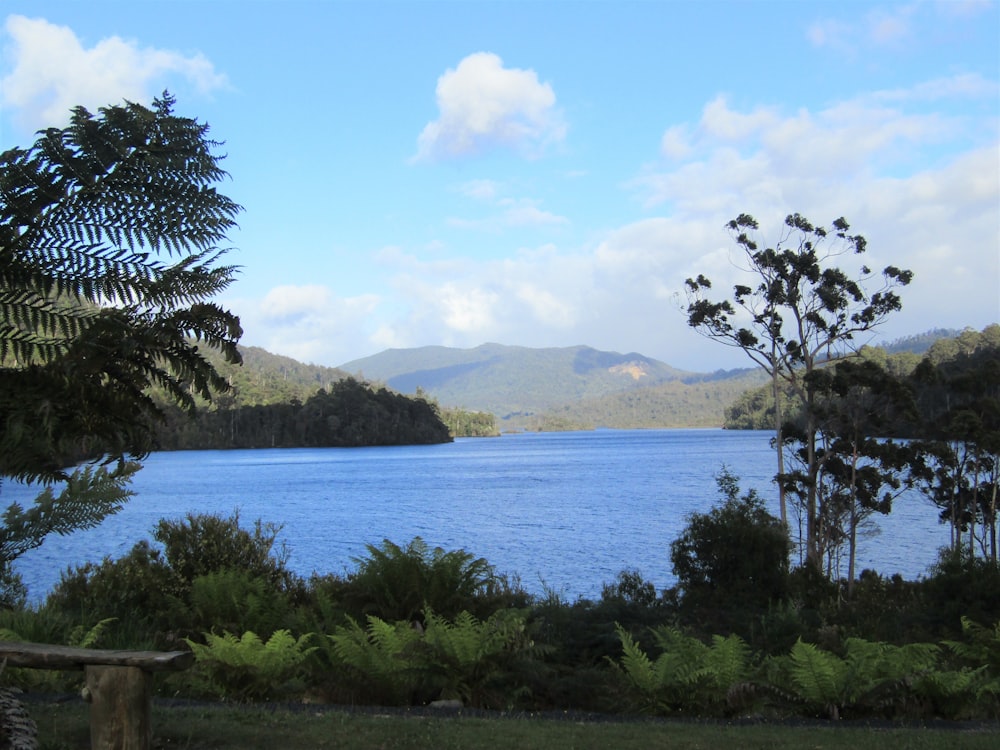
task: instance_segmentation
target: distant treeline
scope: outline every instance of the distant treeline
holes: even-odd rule
[[[950,338],[936,338],[925,348],[923,357],[912,349],[900,350],[900,344],[891,345],[898,353],[893,353],[882,347],[861,347],[861,356],[878,364],[890,375],[901,380],[910,382],[920,406],[926,408],[936,391],[932,383],[940,377],[930,377],[932,370],[963,368],[971,369],[977,366],[985,352],[1000,352],[1000,325],[994,323],[979,332],[969,328]],[[742,430],[774,430],[774,401],[770,383],[745,392],[725,410],[724,428]],[[793,398],[786,392],[782,392],[783,413],[791,420],[795,415],[790,411]],[[939,331],[929,333],[922,337],[911,337],[901,341],[906,344],[916,341],[921,344]],[[918,368],[922,366],[921,374],[917,376]]]
[[[157,430],[158,443],[161,450],[203,450],[212,449],[286,447],[342,447],[441,443],[451,441],[452,437],[436,406],[421,398],[410,397],[348,377],[333,383],[303,401],[294,398],[290,402],[243,406],[221,399],[211,408],[201,408],[193,418],[178,409],[166,410],[166,420]]]

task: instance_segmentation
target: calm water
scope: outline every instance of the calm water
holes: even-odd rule
[[[365,545],[387,538],[402,545],[419,535],[432,546],[466,550],[489,561],[500,571],[519,575],[526,588],[538,594],[547,586],[570,598],[599,595],[602,582],[611,581],[622,568],[637,568],[660,589],[673,584],[668,548],[691,512],[707,510],[719,499],[714,477],[723,464],[767,499],[775,496],[770,480],[776,465],[767,433],[708,430],[602,431],[508,435],[495,439],[462,439],[446,445],[378,448],[175,452],[150,455],[131,486],[136,494],[123,511],[98,528],[50,539],[16,563],[34,599],[43,597],[67,567],[125,554],[137,540],[147,539],[159,518],[179,518],[190,512],[229,514],[238,508],[245,526],[257,519],[284,524],[280,538],[291,548],[290,567],[302,575],[353,569],[352,558],[365,555]],[[916,499],[898,503],[892,516],[880,520],[882,534],[862,540],[858,566],[914,578],[924,573],[948,537],[929,502]],[[29,502],[33,495],[24,488],[6,482],[0,503]]]

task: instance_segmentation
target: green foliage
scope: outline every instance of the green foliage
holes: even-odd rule
[[[540,652],[528,635],[524,615],[511,610],[502,610],[482,622],[467,612],[461,612],[451,621],[427,609],[424,614],[424,627],[403,620],[392,624],[370,615],[364,629],[353,618],[329,636],[333,651],[333,664],[350,669],[351,680],[361,697],[395,705],[411,705],[435,699],[457,699],[468,705],[483,707],[508,707],[525,690],[514,681],[519,660],[533,658]]]
[[[787,215],[781,237],[774,247],[761,248],[756,237],[760,226],[752,216],[744,213],[727,224],[732,238],[742,250],[755,286],[736,284],[732,298],[716,302],[707,298],[712,282],[703,275],[686,280],[688,324],[707,337],[743,350],[771,379],[775,417],[778,475],[784,475],[784,420],[781,410],[780,388],[788,387],[800,405],[803,422],[799,429],[807,459],[803,484],[796,486],[806,526],[805,554],[812,565],[822,565],[821,530],[822,500],[817,493],[816,478],[822,461],[816,451],[820,431],[809,379],[833,357],[842,357],[856,336],[872,330],[902,306],[895,289],[910,283],[913,273],[890,265],[883,270],[881,288],[871,293],[865,288],[876,275],[864,264],[855,278],[829,263],[844,254],[861,255],[868,247],[864,236],[849,234],[850,227],[842,216],[833,222],[831,231],[815,225],[799,214]],[[780,520],[787,521],[786,487],[779,486]]]
[[[286,568],[287,550],[282,546],[276,549],[277,538],[282,526],[256,519],[252,532],[240,527],[239,510],[226,517],[219,514],[204,514],[188,513],[183,520],[160,519],[153,533],[153,539],[162,544],[167,564],[184,581],[190,583],[197,577],[225,570],[240,570],[253,577],[259,577],[272,584],[284,584],[290,576]]]
[[[157,629],[166,630],[174,608],[174,602],[181,589],[181,583],[162,557],[160,552],[141,540],[128,553],[115,561],[108,557],[99,563],[89,563],[64,572],[45,602],[46,609],[67,613],[85,623],[94,622],[104,617],[116,617],[122,622],[130,622]]]
[[[646,608],[653,607],[657,604],[657,595],[655,587],[651,582],[644,579],[640,571],[633,569],[627,569],[619,572],[613,583],[605,583],[602,587],[601,599],[606,602],[616,600],[624,603]]]
[[[196,656],[196,664],[191,673],[192,682],[207,695],[227,700],[243,701],[276,699],[301,691],[304,662],[317,647],[307,645],[312,638],[310,633],[296,638],[288,630],[277,630],[265,643],[253,631],[247,631],[240,638],[227,631],[220,635],[205,633],[205,645],[188,639],[187,643]]]
[[[442,699],[459,699],[466,705],[500,708],[508,708],[526,692],[518,686],[511,686],[512,671],[523,658],[532,659],[544,652],[530,638],[523,614],[512,610],[500,610],[482,622],[464,610],[451,622],[427,609],[425,613],[425,624],[423,644],[426,649],[425,662],[433,677],[434,688]]]
[[[241,208],[213,187],[225,177],[206,125],[172,114],[174,100],[166,93],[150,109],[134,103],[100,109],[96,117],[81,106],[74,109],[68,128],[47,128],[30,149],[12,148],[0,154],[0,478],[67,484],[61,493],[45,488],[31,508],[8,507],[0,528],[0,598],[14,604],[24,593],[9,563],[49,535],[92,526],[118,510],[129,496],[125,484],[138,467],[125,457],[143,458],[154,446],[153,425],[164,413],[150,392],[155,387],[171,403],[193,411],[196,396],[206,400],[230,387],[201,352],[214,349],[233,364],[241,360],[236,344],[242,333],[238,318],[209,300],[231,284],[236,269],[218,263],[225,251],[218,248]],[[68,472],[65,467],[100,456],[118,468]]]
[[[497,426],[495,416],[491,413],[453,408],[445,408],[440,410],[442,419],[447,426],[451,435],[455,437],[490,437],[499,436],[500,432]]]
[[[287,621],[292,608],[287,592],[265,579],[245,570],[233,569],[223,569],[196,577],[191,583],[189,598],[190,624],[189,629],[211,628],[215,632],[222,630],[234,631],[244,627],[267,638]]]
[[[17,575],[11,568],[11,563],[22,554],[41,545],[49,534],[66,535],[75,530],[94,527],[109,515],[116,514],[133,493],[125,487],[140,465],[133,462],[120,462],[114,469],[87,467],[76,470],[66,478],[65,486],[57,495],[51,486],[44,489],[27,510],[16,503],[9,505],[0,520],[0,606],[17,606],[24,601],[26,592]]]
[[[142,623],[162,647],[177,647],[170,642],[180,633],[188,635],[215,628],[251,629],[266,635],[287,621],[304,584],[287,569],[284,549],[275,555],[276,538],[281,527],[257,521],[251,531],[240,527],[238,511],[229,516],[191,513],[182,520],[160,520],[153,537],[164,546],[162,551],[141,540],[127,555],[117,560],[106,559],[99,564],[88,564],[66,572],[46,601],[48,606],[79,615],[86,623],[109,615],[126,622]]]
[[[800,640],[793,647],[784,665],[786,676],[796,696],[804,702],[808,710],[814,710],[832,719],[838,719],[845,715],[896,714],[912,696],[914,684],[918,678],[934,669],[941,650],[933,644],[912,644],[900,646],[852,638],[845,641],[845,655],[841,657]]]
[[[742,639],[735,635],[714,637],[710,646],[671,627],[662,626],[654,630],[654,636],[661,653],[655,660],[650,659],[630,634],[618,625],[616,629],[623,651],[620,666],[638,697],[642,708],[659,714],[718,715],[727,711],[727,694],[731,685],[741,682],[750,675],[750,649]]]
[[[415,656],[416,647],[421,639],[420,633],[408,622],[402,621],[391,624],[375,616],[368,616],[366,628],[362,628],[353,618],[348,618],[348,623],[329,636],[337,662],[351,669],[353,678],[361,682],[358,688],[376,696],[388,705],[407,705],[413,702],[415,693],[420,683]]]
[[[671,559],[681,594],[681,605],[689,612],[715,612],[725,618],[725,611],[766,611],[769,603],[781,601],[788,593],[789,555],[791,548],[787,527],[767,511],[762,501],[753,490],[740,498],[738,480],[724,468],[716,478],[724,502],[707,513],[692,513],[684,530],[671,544]]]
[[[930,675],[936,686],[947,688],[941,691],[945,696],[972,694],[979,705],[972,715],[990,715],[995,718],[1000,718],[1000,620],[991,629],[981,625],[964,616],[962,622],[964,641],[944,640],[943,645],[959,660],[959,669],[947,675],[954,683],[944,685],[945,674]]]
[[[234,403],[219,403],[220,408],[199,410],[194,421],[189,420],[178,410],[173,411],[166,423],[156,434],[163,449],[217,449],[271,447],[345,447],[379,445],[428,444],[449,442],[451,437],[435,406],[420,398],[412,398],[348,377],[332,382],[328,389],[319,389],[303,401],[295,400],[264,405],[239,406]]]
[[[463,609],[478,614],[488,614],[496,608],[497,576],[487,561],[463,550],[446,551],[440,547],[432,549],[419,537],[415,537],[405,548],[385,539],[381,546],[367,545],[368,557],[355,559],[358,568],[350,577],[346,598],[349,608],[364,615],[372,614],[388,621],[419,621],[425,608],[447,617],[456,617]]]
[[[88,453],[143,456],[152,446],[150,425],[161,413],[146,389],[156,385],[179,405],[193,409],[195,393],[206,399],[229,386],[202,356],[198,347],[216,349],[232,362],[240,361],[236,343],[241,333],[238,318],[207,300],[230,285],[236,269],[216,264],[225,251],[217,250],[241,208],[213,187],[226,176],[204,124],[172,114],[174,100],[166,93],[150,109],[133,103],[101,109],[96,117],[80,106],[74,109],[69,127],[46,129],[30,149],[12,148],[0,155],[0,362],[0,474],[25,479],[62,480],[65,457]]]

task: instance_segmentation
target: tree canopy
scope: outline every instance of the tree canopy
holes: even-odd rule
[[[71,479],[65,467],[84,457],[104,456],[119,467],[76,475],[73,504],[49,493],[44,516],[64,510],[68,515],[56,529],[88,525],[113,512],[128,495],[120,481],[138,468],[125,458],[142,457],[154,446],[152,425],[163,414],[148,390],[154,385],[176,404],[193,410],[196,395],[207,398],[229,386],[202,354],[206,347],[220,351],[229,361],[239,362],[237,343],[242,332],[237,316],[209,300],[232,283],[236,268],[219,262],[227,250],[220,247],[241,208],[214,187],[226,175],[205,124],[173,114],[174,99],[166,93],[149,108],[130,102],[100,109],[96,115],[81,107],[74,108],[69,126],[43,130],[32,147],[6,150],[0,160],[0,477],[51,483]],[[3,520],[8,530],[18,528],[18,509],[12,506]],[[81,502],[95,489],[103,502]],[[118,488],[116,501],[107,497],[108,482]]]
[[[864,264],[856,277],[831,264],[838,256],[864,254],[868,244],[863,236],[851,233],[846,219],[836,218],[830,231],[797,214],[786,216],[783,232],[774,247],[762,247],[757,238],[759,223],[749,214],[742,214],[726,225],[756,280],[755,286],[734,285],[732,300],[713,301],[707,298],[713,284],[703,275],[686,281],[689,325],[710,338],[741,349],[771,376],[776,414],[778,473],[784,475],[780,384],[784,381],[803,406],[806,472],[801,501],[806,521],[806,555],[817,564],[821,553],[817,489],[820,461],[816,449],[817,426],[812,406],[816,395],[809,385],[811,372],[852,350],[855,337],[877,326],[902,305],[895,288],[909,284],[913,273],[890,265],[883,270],[881,287],[872,293],[866,287],[876,275]],[[787,520],[784,486],[780,485],[781,519]]]

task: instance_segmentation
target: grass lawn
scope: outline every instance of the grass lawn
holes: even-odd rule
[[[478,717],[374,712],[358,713],[328,708],[299,709],[243,708],[227,706],[170,707],[154,706],[154,747],[199,750],[308,750],[328,748],[379,748],[390,749],[509,748],[521,750],[585,750],[589,749],[640,750],[667,748],[674,750],[713,750],[717,748],[838,750],[887,750],[891,748],[995,750],[1000,746],[1000,724],[979,728],[878,728],[852,724],[828,725],[752,725],[651,721],[594,721],[573,719]],[[85,750],[89,748],[88,706],[81,702],[28,704],[29,711],[39,726],[40,750]]]

